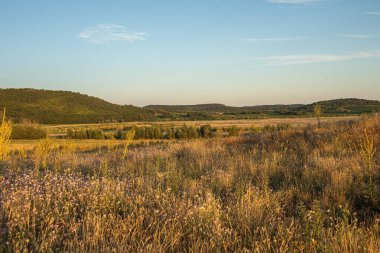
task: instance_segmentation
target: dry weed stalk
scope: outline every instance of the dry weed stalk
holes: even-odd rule
[[[3,160],[4,160],[8,157],[9,151],[10,138],[12,131],[12,126],[11,121],[6,121],[6,111],[5,107],[3,113],[2,117],[2,121],[0,127],[0,161]]]
[[[36,168],[38,168],[40,166],[45,169],[47,166],[47,160],[50,154],[53,149],[53,145],[52,141],[48,138],[46,138],[39,141],[36,147],[35,156],[36,154]]]
[[[132,129],[130,130],[125,134],[125,138],[124,147],[122,158],[125,159],[126,156],[128,151],[128,147],[130,146],[133,141],[135,135],[135,131],[136,130]]]

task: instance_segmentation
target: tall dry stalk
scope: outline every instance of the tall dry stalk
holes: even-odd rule
[[[132,129],[130,130],[125,134],[125,138],[124,147],[122,158],[125,159],[126,156],[128,151],[128,147],[130,146],[133,141],[135,135],[135,131],[136,130]]]
[[[53,144],[51,140],[47,138],[46,138],[39,141],[36,147],[36,154],[35,152],[36,158],[36,168],[40,167],[38,166],[41,165],[44,170],[47,166],[47,160],[50,154],[53,149]]]
[[[4,160],[8,157],[9,151],[10,138],[12,130],[12,128],[11,121],[6,121],[6,111],[5,107],[3,113],[2,118],[2,122],[0,126],[0,161],[3,160]]]
[[[367,129],[365,129],[364,132],[364,137],[360,144],[360,154],[368,169],[370,170],[373,166],[373,160],[376,150],[376,148],[374,144],[373,138],[371,138],[367,132]]]

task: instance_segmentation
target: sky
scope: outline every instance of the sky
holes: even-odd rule
[[[153,104],[184,104],[217,103],[239,106],[248,105],[306,103],[330,99],[351,97],[380,100],[380,0],[152,0],[124,1],[108,0],[0,0],[0,88],[33,88],[55,90],[68,90],[96,96],[117,104],[132,104],[138,106]]]

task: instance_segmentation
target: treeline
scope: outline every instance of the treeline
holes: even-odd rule
[[[14,122],[21,123],[26,120],[32,120],[41,124],[64,124],[116,122],[139,121],[157,120],[153,111],[130,105],[121,105],[113,104],[98,98],[78,93],[63,91],[57,91],[30,89],[0,89],[0,108],[6,107],[8,117]]]
[[[224,127],[220,129],[215,128],[210,125],[205,125],[198,127],[189,126],[185,125],[181,127],[155,126],[140,126],[124,127],[123,129],[107,128],[103,129],[99,128],[95,129],[84,129],[78,130],[68,129],[66,138],[71,139],[117,139],[121,140],[125,138],[126,133],[131,130],[135,131],[134,140],[153,139],[187,139],[206,138],[238,136],[244,133],[272,132],[279,131],[285,131],[290,129],[291,125],[287,123],[281,123],[274,125],[266,125],[262,127],[252,127],[243,129],[235,126]]]
[[[87,129],[77,130],[69,129],[67,132],[67,138],[70,139],[124,139],[127,132],[133,129],[135,133],[134,138],[135,140],[146,139],[184,139],[207,138],[211,138],[215,137],[219,135],[224,136],[237,136],[240,132],[240,128],[233,126],[224,128],[219,130],[209,125],[205,125],[200,127],[187,126],[185,125],[181,127],[153,126],[141,126],[125,127],[122,129],[112,133],[109,133],[100,129]]]
[[[62,135],[57,135],[56,138],[79,139],[96,139],[100,140],[105,139],[125,139],[125,136],[128,131],[133,130],[135,134],[134,137],[135,140],[150,139],[184,139],[207,138],[234,136],[238,136],[244,133],[253,133],[264,132],[283,131],[291,128],[290,124],[282,123],[283,124],[271,125],[266,125],[263,127],[252,127],[242,129],[236,126],[231,126],[218,129],[209,125],[205,125],[198,127],[184,125],[181,127],[157,126],[140,126],[124,127],[123,129],[109,128],[104,128],[72,129],[69,128],[66,133],[66,136]],[[13,125],[11,139],[16,140],[33,140],[46,138],[48,134],[47,130],[38,124],[27,123],[29,124],[25,124]]]
[[[69,139],[110,139],[106,137],[104,133],[101,129],[90,129],[78,130],[68,129],[66,137]]]
[[[135,139],[191,139],[203,137],[201,138],[210,138],[216,136],[217,129],[210,126],[211,125],[206,125],[199,127],[195,127],[185,125],[181,127],[167,127],[157,126],[143,127],[145,126],[140,127],[124,128],[124,132],[134,128],[135,134]],[[123,135],[123,131],[119,131],[116,137],[117,138]]]
[[[16,140],[33,140],[46,138],[48,134],[46,129],[38,125],[34,124],[24,124],[22,125],[14,125],[12,126],[11,139]]]

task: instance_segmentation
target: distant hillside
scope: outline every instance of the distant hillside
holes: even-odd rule
[[[227,106],[223,104],[198,104],[196,105],[149,105],[144,107],[144,108],[157,111],[180,112],[200,112],[219,113],[242,112],[249,112],[253,110],[262,111],[276,110],[296,108],[303,105],[296,104],[292,105],[271,105],[249,106],[239,107]]]
[[[95,97],[67,91],[56,91],[29,89],[0,89],[0,108],[7,107],[7,115],[15,122],[20,122],[24,120],[30,120],[45,124],[67,124],[90,123],[113,122],[169,120],[215,120],[238,119],[253,119],[273,117],[307,117],[312,116],[313,108],[316,103],[305,105],[296,104],[292,105],[268,105],[236,107],[219,104],[179,105],[150,105],[143,108],[137,107],[130,105],[116,105]],[[371,100],[357,99],[350,98],[324,101],[318,102],[322,107],[325,116],[355,115],[380,111],[380,102]]]
[[[380,112],[380,101],[350,98],[346,99],[339,99],[323,101],[318,102],[322,107],[324,112],[330,114],[339,114],[343,113],[348,114],[359,114],[376,112]],[[316,103],[311,104],[303,106],[298,109],[302,110],[311,111]]]
[[[282,105],[264,105],[254,106],[234,107],[221,104],[209,104],[187,105],[149,105],[144,108],[156,111],[170,112],[180,114],[201,114],[205,117],[218,117],[220,118],[227,115],[231,116],[250,118],[254,117],[271,116],[309,116],[313,113],[313,108],[317,103],[321,105],[325,115],[335,115],[358,114],[377,112],[380,112],[380,101],[349,98],[347,99],[341,99],[322,101],[305,105],[300,104]]]
[[[8,116],[14,121],[21,121],[27,119],[46,124],[77,123],[91,123],[115,121],[136,121],[151,120],[154,115],[153,111],[129,105],[118,105],[110,103],[98,98],[73,92],[63,91],[56,91],[29,89],[0,89],[0,107],[6,107]]]
[[[223,112],[234,109],[232,107],[221,104],[215,104],[209,103],[211,104],[207,104],[187,105],[149,105],[144,107],[144,108],[157,111],[181,112]]]

